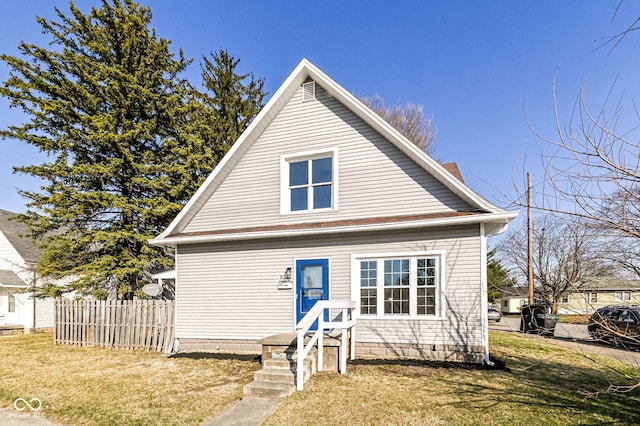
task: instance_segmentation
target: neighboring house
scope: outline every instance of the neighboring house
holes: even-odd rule
[[[175,270],[169,270],[152,275],[152,279],[157,280],[157,284],[147,285],[142,289],[146,294],[162,300],[175,300],[175,284],[176,274]]]
[[[31,297],[31,293],[26,293],[22,291],[39,279],[35,271],[35,267],[41,254],[39,249],[30,238],[24,236],[28,231],[22,223],[15,220],[8,219],[16,214],[5,210],[0,210],[0,325],[22,325],[27,333],[36,329],[53,327],[53,299],[39,299]]]
[[[488,355],[486,256],[488,236],[502,232],[517,213],[505,211],[482,198],[443,166],[431,158],[306,59],[299,64],[167,229],[150,243],[176,247],[176,335],[180,350],[259,351],[258,340],[279,333],[290,333],[317,299],[356,302],[356,357],[420,357],[482,362]]]
[[[602,307],[613,305],[640,305],[640,281],[627,280],[612,278],[602,278],[586,283],[577,290],[569,293],[562,298],[558,306],[559,313],[566,314],[592,314],[596,310]]]
[[[508,287],[501,290],[500,305],[500,309],[503,314],[520,314],[522,306],[528,304],[528,296],[529,292],[528,287],[518,286]]]

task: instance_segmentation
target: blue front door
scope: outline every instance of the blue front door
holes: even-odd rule
[[[329,300],[329,282],[328,275],[329,277],[328,259],[315,259],[311,260],[296,260],[296,323],[298,323],[304,316],[315,304],[319,300]],[[310,329],[311,330],[317,330],[317,320]],[[325,314],[325,320],[328,320],[328,311]]]

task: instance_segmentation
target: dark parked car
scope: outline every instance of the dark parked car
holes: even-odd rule
[[[502,320],[502,316],[501,312],[497,311],[496,309],[490,308],[488,310],[488,320],[491,321],[500,322],[501,318]]]
[[[604,341],[622,346],[640,346],[640,306],[609,306],[607,307],[598,309],[591,317],[588,324],[588,329],[589,333],[594,339]]]

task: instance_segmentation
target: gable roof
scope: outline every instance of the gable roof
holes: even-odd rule
[[[402,134],[335,81],[305,58],[296,67],[239,138],[178,215],[164,231],[156,238],[149,241],[153,244],[172,244],[183,238],[180,233],[189,222],[202,207],[220,184],[278,113],[304,82],[312,79],[327,92],[413,160],[451,191],[475,209],[478,213],[472,222],[498,222],[507,223],[517,216],[517,212],[509,212],[489,202],[465,185],[456,166],[443,166],[417,147]],[[316,227],[311,225],[307,227],[310,234]],[[206,241],[205,237],[197,241]]]
[[[28,228],[23,223],[16,220],[12,220],[9,218],[16,216],[16,213],[0,209],[0,230],[25,262],[30,263],[37,263],[41,255],[41,251],[32,239],[28,235]]]
[[[511,287],[507,287],[502,289],[501,294],[501,299],[508,298],[524,298],[528,297],[529,290],[527,286],[515,286]],[[533,290],[537,293],[537,289]]]
[[[636,280],[629,280],[610,277],[606,277],[604,278],[594,279],[586,283],[577,290],[578,293],[588,291],[615,291],[619,290],[634,291],[640,290],[640,281]]]
[[[0,287],[27,287],[27,285],[14,271],[8,270],[0,270]]]

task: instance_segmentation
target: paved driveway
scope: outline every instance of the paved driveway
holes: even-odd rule
[[[521,334],[525,336],[542,339],[559,346],[571,348],[582,351],[586,354],[595,354],[616,359],[633,365],[640,369],[640,351],[631,351],[622,349],[618,349],[613,346],[598,342],[592,339],[588,333],[586,325],[558,323],[556,327],[555,332],[553,337],[543,337],[532,334]],[[489,328],[493,330],[497,330],[520,333],[519,329],[520,325],[520,317],[504,317],[499,323],[489,322]]]

